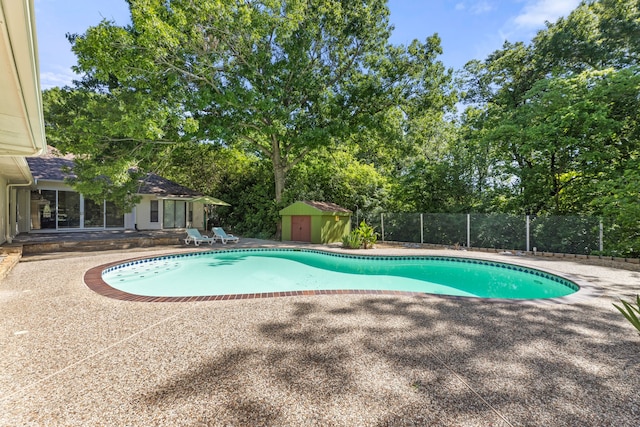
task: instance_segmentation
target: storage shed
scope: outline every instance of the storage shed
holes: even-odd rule
[[[298,201],[283,209],[279,212],[282,218],[282,241],[295,241],[317,243],[329,243],[341,241],[343,236],[349,234],[351,230],[351,211],[333,203],[312,201]]]

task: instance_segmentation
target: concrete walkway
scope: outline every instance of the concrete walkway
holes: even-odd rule
[[[611,304],[621,298],[629,300],[640,292],[640,276],[637,272],[564,260],[477,253],[460,254],[558,271],[588,282],[600,291],[574,304],[489,302],[475,299],[357,295],[337,295],[180,303],[143,303],[113,300],[92,292],[83,283],[83,274],[94,266],[132,257],[197,250],[192,247],[171,246],[100,252],[70,252],[25,256],[0,283],[0,425],[102,426],[106,425],[241,426],[638,426],[640,418],[640,336]],[[365,253],[451,255],[452,251],[397,248],[379,248]],[[243,239],[241,246],[277,247],[280,243]]]

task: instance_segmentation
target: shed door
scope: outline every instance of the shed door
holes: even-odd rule
[[[299,215],[291,217],[291,241],[311,242],[311,216],[306,216]]]

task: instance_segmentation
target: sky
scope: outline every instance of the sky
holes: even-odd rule
[[[408,44],[414,39],[423,40],[437,32],[440,37],[444,53],[439,58],[446,66],[457,70],[462,68],[471,59],[484,59],[492,52],[501,48],[505,40],[512,42],[520,41],[529,42],[537,31],[544,28],[546,21],[555,22],[560,16],[566,16],[579,5],[580,0],[389,0],[390,22],[395,27],[391,41],[395,44]],[[35,9],[40,65],[41,85],[43,89],[70,84],[75,75],[70,68],[77,63],[66,37],[66,33],[83,33],[88,27],[96,25],[103,19],[111,20],[120,26],[130,23],[126,0],[35,0]]]

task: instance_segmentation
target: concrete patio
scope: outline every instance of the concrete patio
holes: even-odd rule
[[[83,282],[84,272],[97,265],[134,257],[208,249],[171,245],[97,252],[57,252],[23,257],[0,283],[0,425],[102,426],[106,425],[237,426],[639,426],[640,414],[640,336],[611,304],[622,298],[629,300],[640,292],[639,272],[583,263],[568,259],[509,257],[500,254],[400,248],[377,248],[366,254],[463,255],[515,263],[569,274],[588,282],[600,291],[575,303],[513,303],[451,298],[356,295],[307,296],[181,303],[142,303],[110,299],[90,291]],[[240,246],[276,247],[282,243],[242,239]]]

